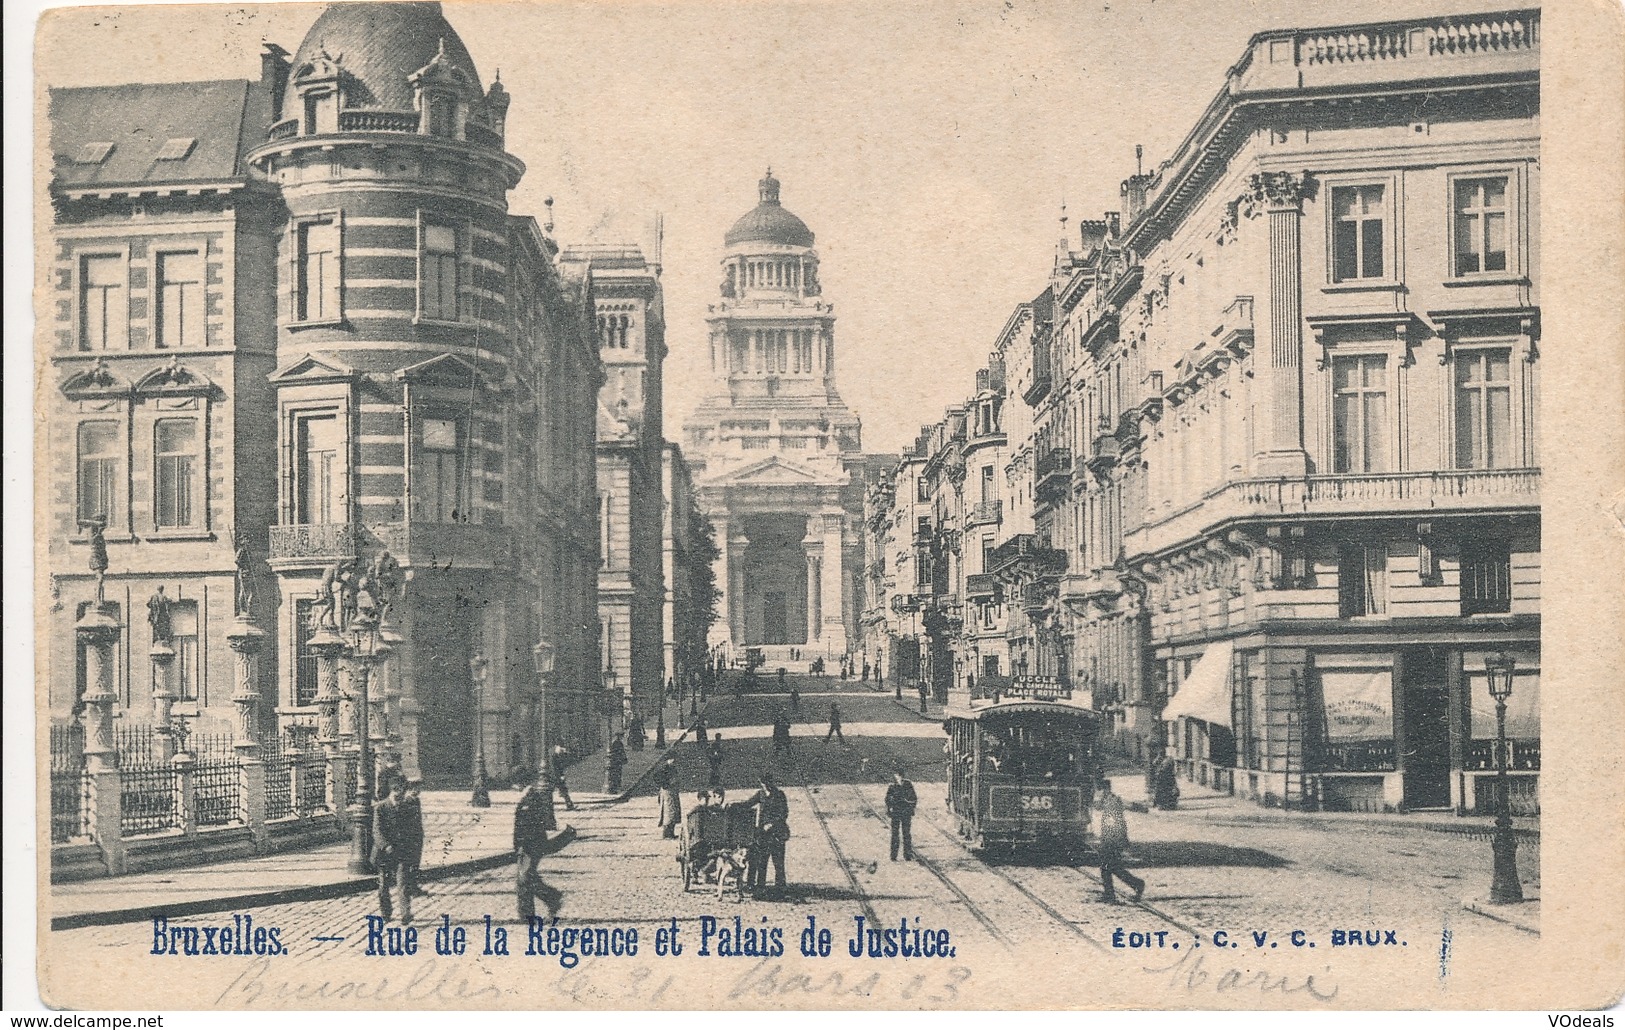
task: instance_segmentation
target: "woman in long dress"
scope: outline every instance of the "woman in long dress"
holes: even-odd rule
[[[658,824],[662,829],[663,837],[672,838],[677,837],[677,829],[682,817],[680,797],[677,781],[675,760],[668,758],[661,766],[658,776]]]

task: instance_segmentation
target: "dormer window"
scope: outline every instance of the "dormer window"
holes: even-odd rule
[[[304,135],[312,135],[336,132],[338,127],[337,120],[338,105],[336,92],[328,90],[316,91],[312,90],[304,95]]]
[[[184,160],[191,154],[196,142],[195,138],[169,138],[156,156],[157,161],[179,161]]]
[[[457,104],[455,99],[448,94],[432,93],[425,98],[427,133],[431,135],[448,138],[457,138]]]
[[[99,165],[106,161],[114,149],[114,144],[110,142],[90,142],[82,145],[74,159],[75,163],[85,165]]]

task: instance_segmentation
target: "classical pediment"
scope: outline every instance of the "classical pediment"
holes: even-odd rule
[[[473,365],[458,356],[450,354],[441,354],[434,357],[396,370],[395,377],[400,380],[413,383],[468,387],[479,381],[479,372]]]
[[[297,383],[314,383],[353,380],[358,375],[354,368],[332,356],[312,351],[275,370],[269,377],[270,382],[278,384]]]
[[[801,465],[775,456],[720,473],[708,484],[722,487],[733,486],[820,486],[839,485],[845,477],[839,474],[833,476],[816,472]]]
[[[134,385],[135,392],[144,395],[209,395],[215,391],[214,383],[206,376],[184,365],[176,358],[169,363],[142,376]]]
[[[127,395],[132,391],[129,380],[112,372],[104,360],[97,359],[90,366],[72,375],[62,383],[60,389],[65,396],[74,399],[91,399]]]

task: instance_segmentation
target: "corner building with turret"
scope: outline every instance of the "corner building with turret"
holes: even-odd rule
[[[531,763],[545,742],[590,750],[602,723],[597,718],[595,403],[602,380],[590,272],[560,271],[549,229],[507,207],[525,165],[504,147],[510,98],[499,80],[487,86],[438,3],[345,3],[326,8],[292,57],[269,44],[260,81],[53,92],[53,133],[60,330],[49,360],[63,389],[51,416],[53,496],[61,503],[50,542],[63,640],[70,641],[74,604],[91,589],[74,524],[100,511],[111,518],[109,573],[135,608],[157,584],[192,609],[188,658],[198,685],[176,708],[204,722],[231,714],[231,657],[222,638],[232,580],[228,532],[244,547],[254,597],[247,616],[266,634],[256,676],[261,708],[284,725],[316,717],[319,661],[309,648],[323,575],[339,561],[391,552],[405,572],[393,654],[373,681],[376,737],[397,740],[407,771],[436,786],[469,782],[481,760],[494,778]],[[139,722],[152,711],[147,628],[127,617],[117,677],[121,713]],[[140,139],[112,120],[129,117],[171,123],[170,155],[120,168]],[[73,654],[51,662],[52,710],[66,717],[75,696]],[[132,97],[157,88],[164,111],[132,109]],[[154,421],[189,420],[188,432],[153,433]],[[354,688],[341,669],[339,688],[349,702]]]

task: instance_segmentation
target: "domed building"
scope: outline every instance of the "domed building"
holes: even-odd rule
[[[465,785],[483,772],[502,782],[554,742],[584,754],[599,744],[595,415],[602,374],[591,269],[561,266],[550,229],[507,205],[525,165],[504,146],[510,97],[499,79],[486,80],[438,3],[361,3],[326,7],[293,54],[268,43],[259,79],[54,89],[51,100],[58,304],[49,359],[61,387],[50,411],[50,569],[60,597],[44,678],[64,732],[93,696],[130,725],[184,716],[198,732],[249,734],[256,713],[261,742],[315,739],[352,756],[364,738],[430,784]],[[373,599],[359,579],[387,553],[401,583],[380,635],[344,615]],[[321,790],[300,788],[284,764],[269,797],[221,810],[307,814]],[[334,760],[323,806],[342,815],[351,762]],[[73,632],[88,612],[117,640],[105,655]],[[108,568],[94,575],[84,556],[105,549]],[[371,724],[359,724],[362,684],[371,702]]]
[[[712,647],[727,656],[747,648],[762,648],[771,665],[787,664],[792,647],[812,658],[839,659],[855,639],[861,594],[863,489],[869,461],[862,452],[861,423],[836,390],[835,308],[823,298],[813,230],[780,203],[780,182],[769,171],[759,183],[759,202],[725,233],[719,301],[708,309],[711,392],[685,424],[684,442],[700,506],[710,520],[721,555],[716,572],[723,616],[712,630]]]

